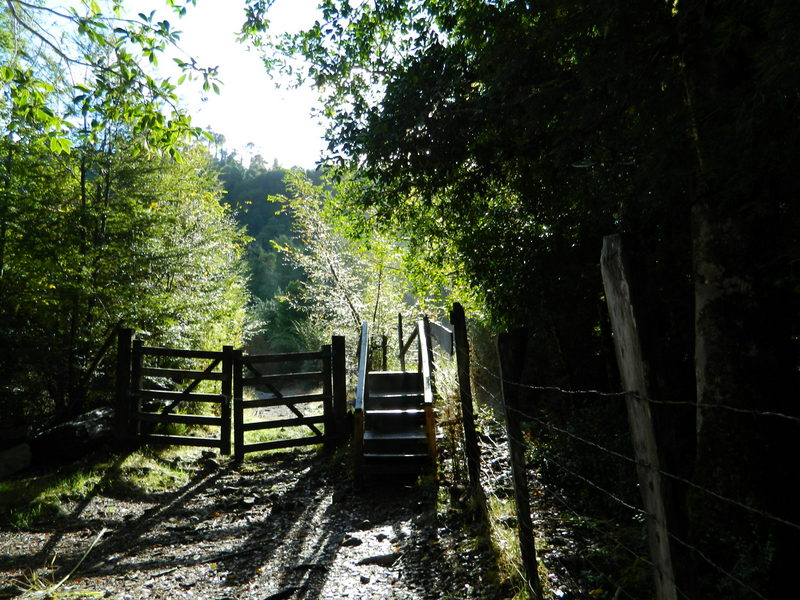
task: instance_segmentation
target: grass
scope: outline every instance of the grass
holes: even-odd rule
[[[0,482],[0,525],[18,529],[28,529],[43,524],[66,519],[69,515],[68,506],[72,503],[85,501],[94,496],[100,495],[116,497],[143,497],[172,489],[188,481],[190,475],[180,468],[176,457],[187,450],[172,448],[160,451],[148,448],[143,448],[129,454],[108,454],[91,457],[79,462],[52,470],[36,472]]]

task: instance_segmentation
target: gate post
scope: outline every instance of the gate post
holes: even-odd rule
[[[243,351],[238,349],[233,352],[232,360],[233,408],[233,420],[234,454],[235,460],[240,461],[244,458],[244,435],[243,426],[244,422],[243,413],[244,409],[243,402],[243,390],[242,373]]]
[[[117,334],[117,352],[115,398],[115,430],[116,444],[121,445],[127,440],[130,417],[131,400],[130,396],[131,386],[131,347],[134,333],[132,329],[126,328],[119,328]]]
[[[134,437],[138,437],[141,432],[141,423],[139,414],[141,411],[141,400],[140,393],[141,387],[142,353],[143,341],[138,339],[132,341],[131,360],[131,370],[130,391],[128,403],[129,410],[133,408],[133,415],[129,418],[128,427],[129,434]]]
[[[337,443],[342,443],[346,437],[345,425],[346,417],[346,372],[345,339],[343,336],[332,336],[332,374],[333,396],[333,412],[334,432],[337,438]]]
[[[322,362],[323,404],[325,432],[324,430],[325,446],[330,447],[332,442],[336,437],[336,427],[333,406],[332,367],[332,345],[323,345],[321,350]]]
[[[221,393],[223,397],[220,413],[221,422],[220,437],[220,454],[227,456],[231,454],[231,414],[232,390],[233,352],[233,347],[228,345],[223,346]]]

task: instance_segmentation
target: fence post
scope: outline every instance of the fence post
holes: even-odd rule
[[[514,486],[520,548],[523,567],[529,587],[535,599],[539,600],[543,598],[541,585],[538,575],[535,540],[530,510],[530,503],[525,456],[525,444],[520,427],[519,400],[519,388],[515,383],[519,382],[525,353],[525,333],[523,329],[512,333],[499,333],[497,343],[501,374],[502,392],[513,482]]]
[[[655,435],[649,403],[649,391],[647,367],[643,358],[641,339],[631,295],[630,269],[625,258],[620,235],[613,235],[604,237],[601,259],[601,268],[604,287],[614,338],[614,342],[623,388],[629,392],[626,396],[628,418],[635,455],[640,489],[647,518],[649,545],[654,571],[656,594],[656,600],[676,600],[677,596],[667,525],[666,511],[659,468],[659,462]]]
[[[126,328],[119,328],[117,334],[117,352],[115,398],[115,435],[117,444],[122,445],[127,440],[130,417],[131,400],[130,396],[131,386],[131,347],[134,333],[132,329]]]
[[[333,409],[332,367],[332,344],[322,345],[321,351],[322,359],[322,382],[324,401],[323,399],[324,427],[325,447],[331,447],[333,441],[336,437],[336,432],[335,417]]]
[[[332,336],[332,369],[334,432],[337,438],[338,443],[343,442],[347,436],[345,430],[346,412],[347,408],[346,403],[346,369],[345,338],[342,336]]]
[[[388,335],[381,335],[381,370],[386,372],[387,368],[388,342]]]
[[[223,345],[222,370],[223,378],[221,384],[221,393],[224,397],[220,413],[221,422],[220,439],[220,448],[221,454],[227,456],[231,454],[231,414],[232,392],[233,350],[233,346]]]
[[[233,418],[234,456],[235,460],[240,461],[244,458],[244,433],[243,429],[244,419],[243,413],[244,409],[243,402],[243,384],[242,379],[243,353],[242,349],[238,349],[233,352],[232,362],[233,404]]]
[[[470,484],[474,497],[479,506],[483,505],[484,500],[479,478],[480,454],[474,418],[470,376],[470,365],[469,346],[464,309],[459,303],[455,303],[450,313],[450,320],[453,326],[458,379],[465,452]]]

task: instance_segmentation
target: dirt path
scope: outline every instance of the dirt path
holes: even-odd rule
[[[72,598],[164,599],[185,598],[220,599],[303,600],[377,598],[414,599],[501,599],[511,595],[492,584],[491,560],[452,513],[437,514],[436,486],[403,481],[354,489],[346,461],[306,450],[248,458],[242,465],[210,458],[187,466],[194,473],[187,484],[167,494],[135,502],[95,496],[86,505],[73,507],[59,531],[25,532],[0,531],[0,595],[21,596],[10,583],[28,569],[40,568],[56,555],[54,566],[66,571],[75,565],[101,530],[107,528],[73,578],[59,591]]]

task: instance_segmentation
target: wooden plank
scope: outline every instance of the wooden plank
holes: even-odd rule
[[[150,434],[141,434],[138,439],[152,443],[160,443],[172,445],[192,446],[203,447],[213,447],[218,448],[220,443],[218,438],[212,438],[185,436]]]
[[[144,367],[141,372],[143,376],[163,377],[177,381],[189,379],[198,380],[202,380],[223,381],[228,375],[221,372],[210,372],[194,370],[190,370],[166,368]]]
[[[143,412],[139,411],[136,415],[138,419],[144,422],[169,424],[170,423],[207,426],[220,426],[222,422],[220,417],[204,415],[188,415],[171,413],[167,414]]]
[[[257,408],[280,407],[278,406],[305,404],[316,402],[324,402],[327,398],[322,394],[311,394],[307,395],[288,396],[277,398],[266,398],[247,400],[242,400],[242,406],[244,409]]]
[[[322,371],[316,371],[314,372],[288,373],[282,374],[273,374],[242,377],[242,384],[245,386],[255,387],[259,385],[268,385],[277,382],[285,381],[289,380],[294,381],[322,381]]]
[[[242,424],[242,431],[254,431],[279,428],[281,427],[308,426],[316,424],[321,424],[325,422],[325,415],[318,415],[309,417],[299,417],[286,419],[263,421],[259,421]],[[321,432],[316,435],[323,435]]]
[[[203,402],[220,403],[225,401],[225,397],[221,394],[215,394],[187,393],[180,391],[152,390],[138,390],[137,395],[140,399],[173,400],[191,402]]]
[[[534,533],[530,509],[530,498],[527,480],[527,471],[525,459],[525,444],[520,425],[519,412],[519,388],[509,383],[519,382],[525,353],[525,331],[517,331],[512,334],[503,333],[498,336],[497,345],[501,372],[502,392],[516,508],[518,531],[522,564],[528,586],[534,598],[540,600],[544,597],[538,573]]]
[[[667,518],[655,435],[649,403],[650,392],[647,369],[642,350],[641,336],[631,295],[630,271],[623,250],[621,236],[614,235],[604,237],[601,258],[601,271],[613,334],[616,356],[624,389],[633,393],[626,395],[628,418],[636,460],[640,491],[647,517],[650,554],[653,565],[657,600],[676,600],[677,596],[670,547]]]
[[[328,436],[323,435],[303,438],[299,438],[287,440],[280,440],[250,444],[244,445],[244,452],[252,452],[294,447],[323,444],[328,441]]]
[[[365,320],[362,325],[359,349],[359,358],[356,393],[354,405],[355,412],[359,413],[363,410],[363,406],[366,389],[366,380],[369,367],[368,348],[368,324]]]
[[[432,405],[435,391],[432,376],[432,354],[427,317],[418,322],[418,332],[420,343],[420,361],[423,383],[423,403]]]
[[[217,359],[222,360],[222,353],[218,351],[209,351],[182,349],[167,348],[142,346],[141,350],[144,355],[152,356],[186,358],[209,359],[213,360]]]
[[[262,355],[247,355],[242,357],[245,364],[250,363],[256,364],[263,363],[288,362],[292,361],[319,360],[326,356],[323,352],[318,351],[314,352],[302,352]]]

